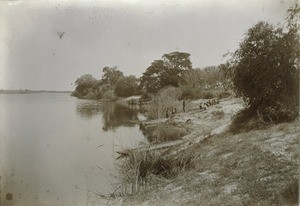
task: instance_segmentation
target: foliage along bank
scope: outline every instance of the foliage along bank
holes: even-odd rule
[[[80,98],[95,99],[115,99],[119,97],[126,97],[139,94],[144,98],[148,98],[157,103],[164,104],[166,98],[163,91],[169,87],[173,87],[177,89],[175,93],[179,93],[174,101],[184,99],[211,98],[217,97],[221,98],[230,95],[231,88],[234,88],[236,94],[244,99],[247,105],[245,109],[238,114],[234,120],[235,125],[242,125],[254,118],[263,124],[284,122],[285,121],[292,121],[299,116],[299,74],[300,38],[299,36],[300,8],[297,3],[288,10],[285,24],[280,26],[274,26],[267,22],[259,22],[248,30],[243,41],[239,43],[239,48],[232,54],[232,58],[227,62],[218,66],[207,67],[203,69],[193,69],[189,53],[175,51],[167,54],[164,54],[160,60],[154,60],[139,79],[133,76],[124,76],[122,72],[116,67],[104,67],[102,79],[98,80],[88,73],[75,80],[76,88],[72,95]],[[163,111],[154,110],[155,116],[161,116]],[[159,104],[154,107],[159,109]]]
[[[179,99],[186,99],[209,98],[215,97],[215,94],[210,91],[213,90],[228,90],[231,85],[230,77],[227,72],[227,65],[214,66],[206,67],[202,69],[198,68],[193,69],[189,53],[181,52],[177,51],[162,55],[162,59],[153,61],[150,66],[146,69],[141,78],[136,78],[134,75],[126,76],[116,67],[103,67],[103,77],[99,80],[95,78],[90,74],[86,74],[77,79],[75,83],[76,88],[72,95],[79,98],[90,99],[116,99],[119,97],[127,97],[135,95],[142,95],[142,97],[148,99],[158,94],[161,90],[171,86],[178,88],[183,92]]]

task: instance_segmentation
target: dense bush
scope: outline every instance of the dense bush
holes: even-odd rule
[[[131,76],[121,78],[116,84],[115,89],[115,94],[120,97],[128,97],[136,94],[138,90],[138,79],[134,76],[131,75]]]
[[[132,75],[127,77],[123,75],[122,71],[119,71],[117,67],[103,67],[103,73],[102,79],[98,80],[94,78],[91,74],[86,74],[77,79],[75,83],[76,87],[75,91],[72,94],[72,96],[85,99],[110,99],[114,100],[118,97],[127,97],[138,93],[138,79]]]
[[[260,22],[248,30],[244,40],[240,44],[240,48],[235,52],[233,65],[234,71],[233,81],[237,94],[243,97],[247,104],[247,108],[243,111],[239,113],[234,122],[237,123],[238,120],[246,120],[252,117],[255,117],[266,123],[272,122],[277,123],[287,121],[292,121],[298,116],[299,108],[299,68],[297,69],[300,54],[299,43],[299,34],[295,28],[299,28],[299,25],[291,24],[286,28],[280,27],[276,28],[270,24],[265,22]],[[299,6],[297,5],[289,12],[294,11],[293,18],[299,18]]]
[[[202,92],[203,94],[203,88],[199,87],[192,87],[192,88],[188,86],[183,86],[181,87],[182,93],[182,98],[185,99],[191,99],[191,100],[195,99],[199,99],[203,97]]]
[[[92,92],[94,87],[98,84],[98,80],[97,80],[90,74],[86,74],[77,79],[75,83],[76,87],[75,91],[71,94],[74,96],[81,98],[86,98],[87,95]]]

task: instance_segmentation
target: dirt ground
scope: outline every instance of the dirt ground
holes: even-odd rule
[[[219,104],[211,106],[207,110],[199,111],[198,106],[203,100],[189,102],[186,113],[180,113],[164,121],[183,127],[190,131],[189,135],[183,137],[181,142],[166,150],[161,155],[172,156],[179,159],[188,156],[191,160],[187,166],[180,171],[175,177],[167,178],[151,175],[147,187],[143,190],[133,195],[127,195],[110,203],[117,205],[141,205],[145,206],[176,205],[298,205],[298,184],[299,164],[298,160],[299,126],[299,121],[271,126],[266,129],[247,132],[234,135],[228,131],[232,116],[244,106],[242,100],[237,98],[223,99]]]

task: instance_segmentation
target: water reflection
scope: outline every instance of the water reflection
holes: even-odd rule
[[[87,190],[100,194],[111,194],[120,178],[115,166],[118,164],[116,151],[126,148],[136,147],[142,142],[146,141],[137,125],[131,127],[118,125],[131,124],[130,120],[142,119],[141,115],[137,112],[122,106],[95,101],[79,100],[66,94],[20,94],[10,95],[0,95],[0,175],[0,205],[11,206],[35,206],[90,205],[94,204],[88,202]],[[106,132],[100,128],[111,130]],[[96,203],[94,205],[106,205],[100,203]]]
[[[79,102],[77,105],[76,110],[77,108],[77,113],[80,114],[81,117],[90,118],[98,114],[102,111],[102,102],[98,101],[86,101],[84,102]]]
[[[103,126],[102,128],[104,132],[105,131],[113,130],[118,127],[121,126],[134,126],[139,119],[138,117],[139,113],[138,110],[134,109],[112,102],[89,101],[88,101],[84,102],[81,102],[81,103],[77,105],[77,113],[86,118],[91,118],[96,115],[97,115],[102,112]]]

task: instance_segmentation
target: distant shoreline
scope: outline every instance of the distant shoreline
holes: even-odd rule
[[[40,90],[29,90],[25,89],[27,90],[0,90],[0,94],[30,94],[45,93],[72,93],[72,91],[56,91]]]

